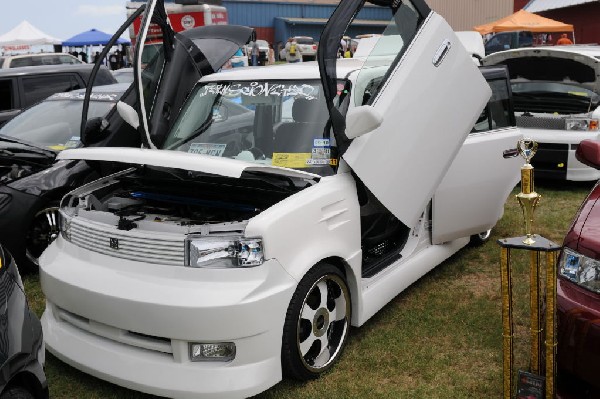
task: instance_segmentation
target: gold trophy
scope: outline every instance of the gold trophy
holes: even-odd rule
[[[516,387],[518,392],[521,388],[532,387],[543,388],[545,399],[555,399],[555,385],[556,325],[556,260],[560,246],[543,237],[532,234],[534,212],[541,197],[534,189],[533,166],[529,163],[537,151],[538,145],[535,141],[526,138],[518,141],[517,150],[526,162],[521,168],[521,192],[516,196],[523,212],[526,236],[507,238],[498,240],[501,250],[502,333],[503,339],[503,383],[504,399],[513,399]],[[529,372],[519,370],[518,384],[515,384],[513,365],[514,355],[513,339],[514,339],[512,275],[511,277],[512,250],[524,250],[529,252],[530,262],[529,296],[530,304],[530,343]],[[544,252],[546,260],[546,281],[544,285],[541,272],[541,259]],[[541,298],[545,289],[547,307],[543,308]],[[542,329],[542,319],[545,319],[545,328]],[[545,360],[542,355],[545,348]]]
[[[523,241],[524,244],[531,245],[535,243],[534,236],[532,233],[534,212],[540,200],[541,196],[534,191],[534,169],[530,162],[537,151],[538,143],[528,138],[523,138],[518,141],[517,146],[520,155],[524,158],[526,162],[521,168],[521,192],[516,195],[522,210],[525,221],[525,229],[526,237]]]

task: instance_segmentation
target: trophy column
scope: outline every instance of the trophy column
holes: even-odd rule
[[[505,399],[513,399],[515,390],[513,366],[514,352],[514,338],[512,285],[511,274],[511,249],[529,250],[530,266],[530,357],[530,372],[519,371],[518,394],[533,398],[542,398],[545,390],[545,398],[551,399],[555,397],[556,312],[556,262],[557,254],[561,247],[543,237],[533,235],[534,212],[541,197],[534,189],[534,169],[530,162],[537,150],[537,143],[529,139],[521,139],[517,145],[518,151],[526,162],[521,168],[521,192],[516,196],[523,213],[526,236],[498,240],[501,250],[501,274],[503,345],[503,387]],[[542,253],[546,253],[546,276],[545,291],[546,297],[545,328],[545,367],[542,363],[542,314],[541,299],[543,283],[541,273],[540,257]]]

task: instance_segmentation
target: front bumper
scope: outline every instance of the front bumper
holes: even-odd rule
[[[597,367],[600,362],[600,295],[590,292],[563,278],[559,278],[557,288],[558,343],[557,363],[559,369],[577,377],[595,387],[600,389],[600,382]]]
[[[198,269],[150,264],[125,260],[87,251],[65,241],[60,237],[43,255],[40,262],[40,279],[48,303],[42,319],[47,349],[60,359],[90,374],[125,387],[161,396],[188,398],[206,398],[247,397],[263,391],[281,380],[281,339],[286,311],[297,283],[275,260],[269,260],[259,267],[247,269]],[[188,346],[189,342],[235,342],[237,356],[230,362],[190,362]]]
[[[523,135],[536,141],[539,145],[538,151],[531,162],[535,169],[536,176],[541,178],[552,179],[576,181],[591,181],[600,179],[600,171],[583,164],[577,160],[575,154],[578,144],[583,140],[588,139],[597,140],[599,136],[598,132],[582,132],[562,130],[521,128]]]

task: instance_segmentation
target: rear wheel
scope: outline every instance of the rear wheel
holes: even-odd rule
[[[476,246],[481,245],[490,240],[492,230],[491,229],[471,236],[470,243],[472,245]]]
[[[310,270],[300,282],[293,296],[287,311],[283,334],[282,355],[282,366],[285,374],[295,379],[307,380],[316,378],[322,373],[330,368],[340,357],[346,342],[350,326],[351,314],[351,308],[350,295],[344,275],[334,266],[322,263],[317,265]]]

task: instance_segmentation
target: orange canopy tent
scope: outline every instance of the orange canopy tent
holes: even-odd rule
[[[519,11],[506,17],[490,23],[474,27],[474,29],[483,35],[491,33],[510,31],[527,31],[540,33],[563,32],[573,32],[573,25],[560,22],[531,13],[524,10]]]

